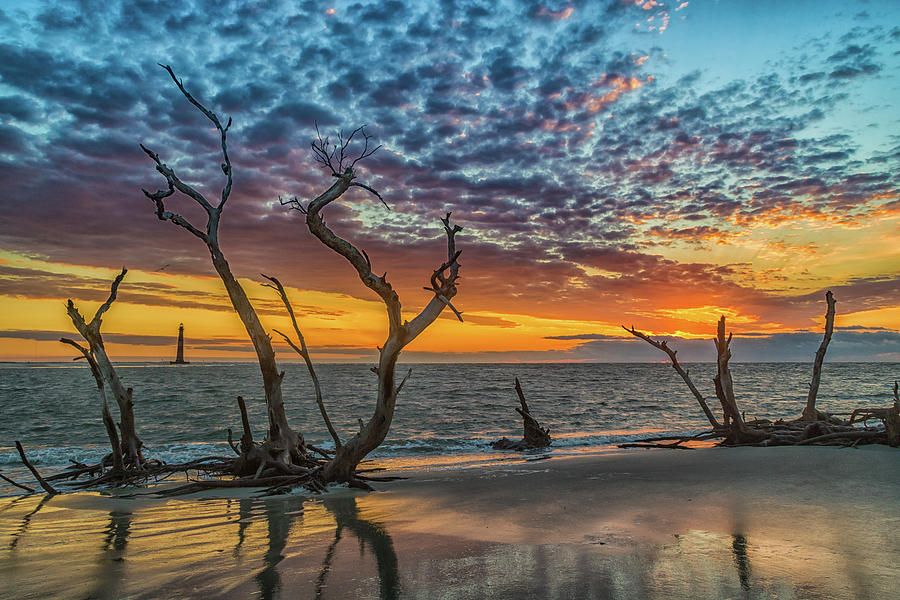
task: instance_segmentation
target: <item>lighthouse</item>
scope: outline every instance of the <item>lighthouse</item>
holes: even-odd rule
[[[170,361],[170,364],[188,364],[190,363],[184,360],[184,334],[183,336],[184,328],[183,323],[179,325],[179,328],[176,359],[174,361]]]

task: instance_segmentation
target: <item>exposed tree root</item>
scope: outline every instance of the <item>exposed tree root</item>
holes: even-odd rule
[[[760,422],[758,427],[751,426],[747,427],[749,441],[735,442],[727,431],[714,430],[691,436],[671,436],[643,438],[631,443],[619,444],[619,448],[661,448],[684,449],[691,448],[680,444],[694,441],[720,439],[717,445],[724,446],[754,446],[758,447],[800,445],[857,446],[863,444],[888,444],[888,431],[884,428],[860,428],[843,425],[838,426],[822,421],[812,422],[798,421],[769,423]],[[670,444],[656,443],[671,440]]]

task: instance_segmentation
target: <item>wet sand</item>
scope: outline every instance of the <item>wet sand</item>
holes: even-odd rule
[[[123,499],[83,493],[45,499],[37,496],[0,499],[0,597],[19,598],[718,598],[888,598],[900,587],[900,453],[880,446],[855,449],[813,448],[647,450],[468,469],[412,473],[407,480],[376,484],[379,491],[365,495],[340,488],[322,499],[296,495],[268,498]]]

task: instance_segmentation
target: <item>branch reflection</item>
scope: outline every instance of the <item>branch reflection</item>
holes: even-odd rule
[[[360,517],[355,497],[329,498],[322,503],[334,517],[336,522],[334,539],[327,551],[315,589],[315,599],[324,598],[325,584],[337,546],[345,529],[351,532],[359,541],[362,552],[368,547],[376,560],[379,582],[379,597],[383,600],[393,600],[399,597],[400,590],[398,561],[392,538],[382,524]]]

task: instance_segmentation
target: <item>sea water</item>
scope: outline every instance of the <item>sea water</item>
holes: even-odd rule
[[[411,368],[412,372],[400,395],[391,429],[383,445],[370,456],[380,465],[395,468],[448,468],[504,460],[520,455],[491,451],[490,442],[501,437],[520,438],[523,431],[513,379],[519,377],[532,414],[551,431],[551,455],[600,452],[642,437],[704,431],[709,425],[687,386],[667,363],[623,364],[582,363],[578,364],[427,364],[399,365],[398,380]],[[137,430],[145,445],[145,456],[175,463],[210,455],[231,455],[226,440],[229,427],[239,439],[241,428],[236,396],[244,396],[256,439],[265,437],[266,411],[259,368],[253,363],[200,363],[181,365],[148,362],[117,365],[123,384],[133,387]],[[109,451],[99,397],[88,367],[82,363],[0,363],[0,469],[10,477],[28,479],[14,446],[15,439],[21,441],[34,465],[49,474],[76,461],[94,463]],[[736,363],[732,365],[736,399],[748,418],[796,418],[805,406],[812,365],[796,363]],[[891,405],[893,380],[900,379],[900,365],[893,363],[825,363],[818,395],[819,409],[844,414],[859,406],[882,407]],[[368,420],[372,414],[377,380],[367,364],[322,364],[317,367],[329,416],[343,439],[358,431],[358,419]],[[319,414],[306,367],[302,364],[285,364],[284,397],[288,420],[311,444],[334,447]],[[684,365],[716,414],[721,412],[713,390],[714,363]],[[0,481],[0,495],[15,489]]]

